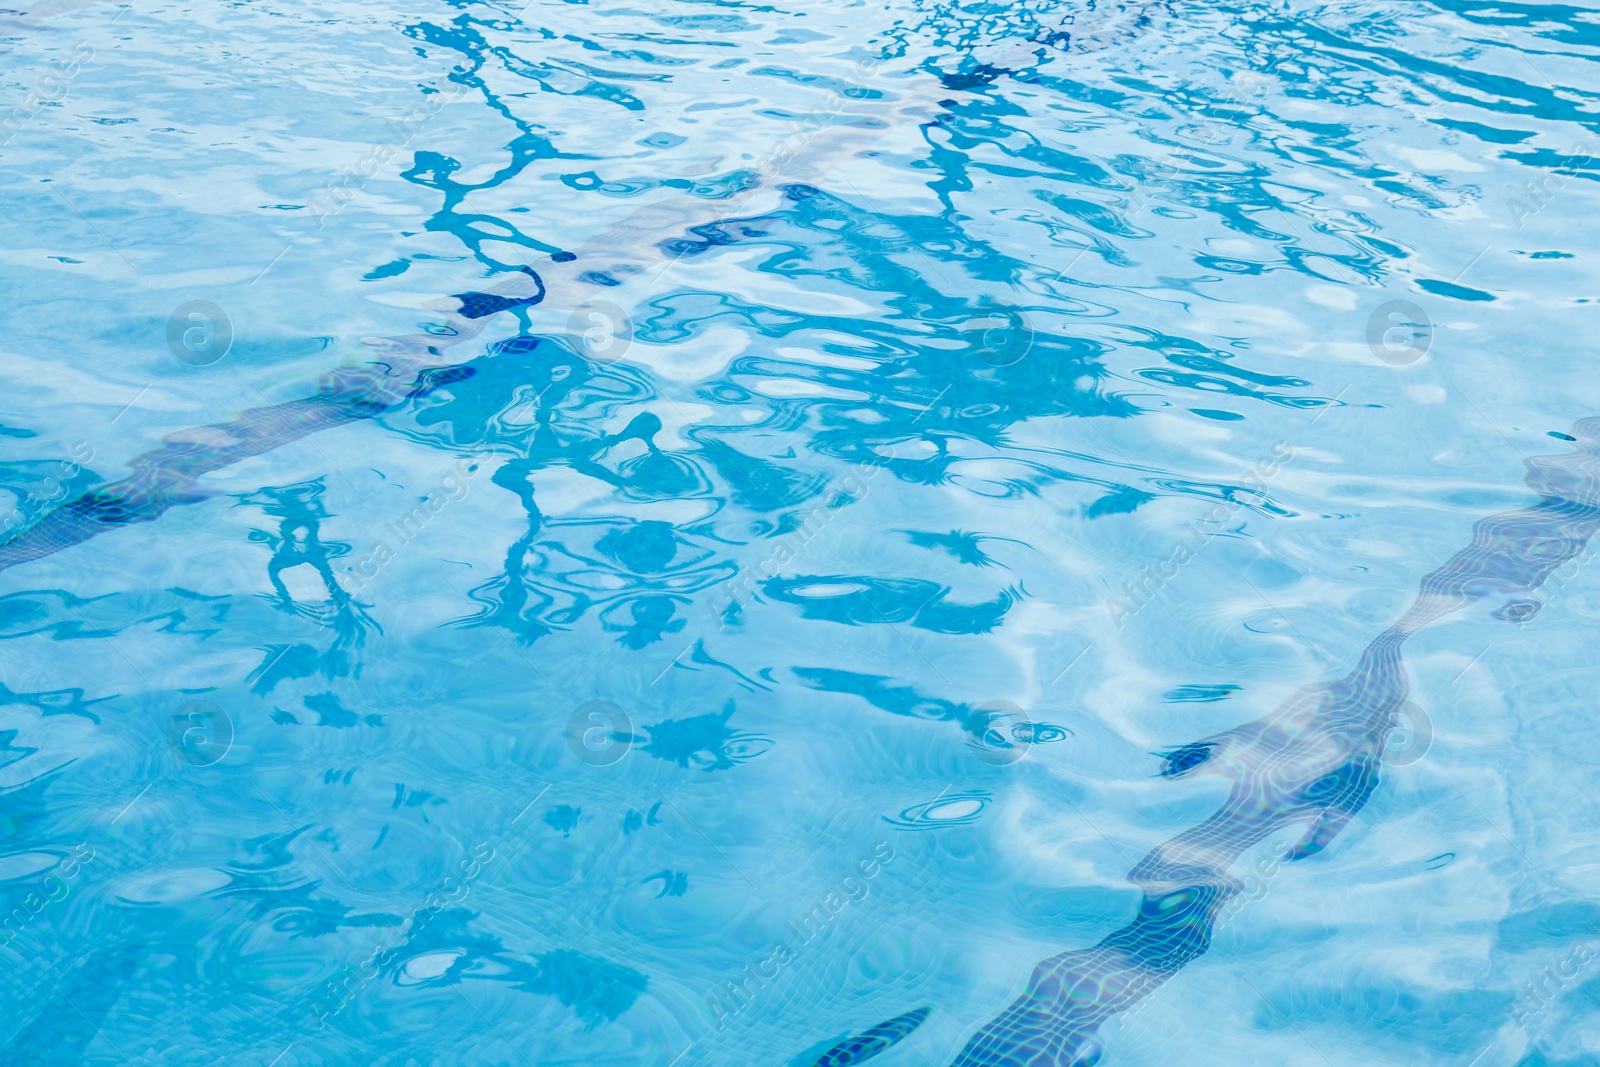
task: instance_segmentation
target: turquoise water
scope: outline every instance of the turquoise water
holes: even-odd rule
[[[1600,905],[1595,901],[1594,534],[1600,527],[1600,398],[1594,368],[1600,10],[1540,3],[749,4],[733,0],[279,5],[54,0],[0,13],[0,275],[8,292],[0,350],[0,935],[5,1064],[727,1065],[1589,1064],[1600,1062]]]

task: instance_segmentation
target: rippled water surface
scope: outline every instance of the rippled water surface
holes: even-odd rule
[[[1592,1064],[1600,1061],[1600,927],[1595,840],[1600,391],[1596,384],[1600,10],[1591,3],[753,2],[730,0],[205,4],[52,0],[0,12],[0,362],[0,934],[5,1064],[751,1065]]]

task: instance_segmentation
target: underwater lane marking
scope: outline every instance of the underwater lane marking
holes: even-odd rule
[[[293,1042],[277,1055],[266,1067],[274,1067],[294,1046],[295,1042]]]
[[[297,440],[303,442],[315,452],[328,466],[332,470],[345,480],[352,490],[359,493],[359,489],[346,473],[325,454],[307,434]],[[263,390],[259,384],[251,384],[267,403],[269,407],[277,406],[270,395]]]

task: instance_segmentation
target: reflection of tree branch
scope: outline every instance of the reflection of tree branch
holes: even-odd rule
[[[432,309],[442,316],[437,332],[366,341],[378,362],[324,373],[313,396],[245,411],[230,421],[185,429],[165,436],[162,446],[133,459],[130,477],[77,496],[0,542],[0,569],[39,559],[123,525],[157,519],[171,506],[203,499],[193,486],[200,477],[320,431],[379,415],[429,387],[424,378],[451,363],[445,351],[478,335],[496,311],[513,311],[527,324],[526,308],[553,300],[568,308],[580,305],[594,289],[594,279],[647,278],[646,267],[664,259],[663,240],[733,214],[726,205],[690,196],[672,197],[644,207],[595,235],[576,251],[558,250],[522,233],[496,216],[457,211],[471,192],[501,186],[556,150],[537,124],[516,116],[480,74],[490,56],[511,64],[514,58],[507,49],[492,47],[480,28],[489,25],[465,15],[446,29],[423,22],[407,28],[412,36],[462,53],[466,63],[450,75],[452,82],[479,90],[487,103],[518,127],[507,164],[479,183],[457,181],[458,161],[421,149],[405,179],[437,191],[444,200],[425,228],[459,238],[480,263],[503,276],[495,285],[437,300]],[[812,135],[783,165],[783,182],[818,181],[855,150],[879,138],[887,113],[905,123],[918,121],[952,92],[930,79],[886,110],[881,100],[840,116],[840,121]],[[505,263],[483,251],[486,241],[509,245],[530,262]],[[781,186],[775,176],[764,184],[769,193]]]
[[[267,565],[268,578],[275,591],[278,610],[313,621],[334,631],[334,639],[322,654],[312,653],[316,671],[329,678],[350,673],[349,651],[361,647],[368,629],[379,629],[376,623],[337,581],[330,561],[350,550],[344,542],[321,542],[320,521],[328,516],[320,501],[324,487],[320,479],[305,483],[264,489],[241,496],[241,503],[253,504],[280,521],[276,533],[252,531],[252,539],[268,544],[273,554]],[[281,573],[302,565],[309,566],[318,574],[329,600],[324,605],[297,602],[284,582]],[[269,691],[284,674],[269,678],[268,671],[286,649],[273,648],[256,673]],[[308,676],[303,665],[298,677]]]

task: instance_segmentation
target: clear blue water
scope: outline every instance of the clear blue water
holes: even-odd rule
[[[283,5],[51,0],[0,13],[5,398],[0,404],[0,1025],[7,1064],[957,1065],[1374,1064],[1574,1065],[1600,1063],[1593,534],[1600,525],[1600,397],[1595,375],[1600,9],[1539,3],[761,4],[728,0]]]

